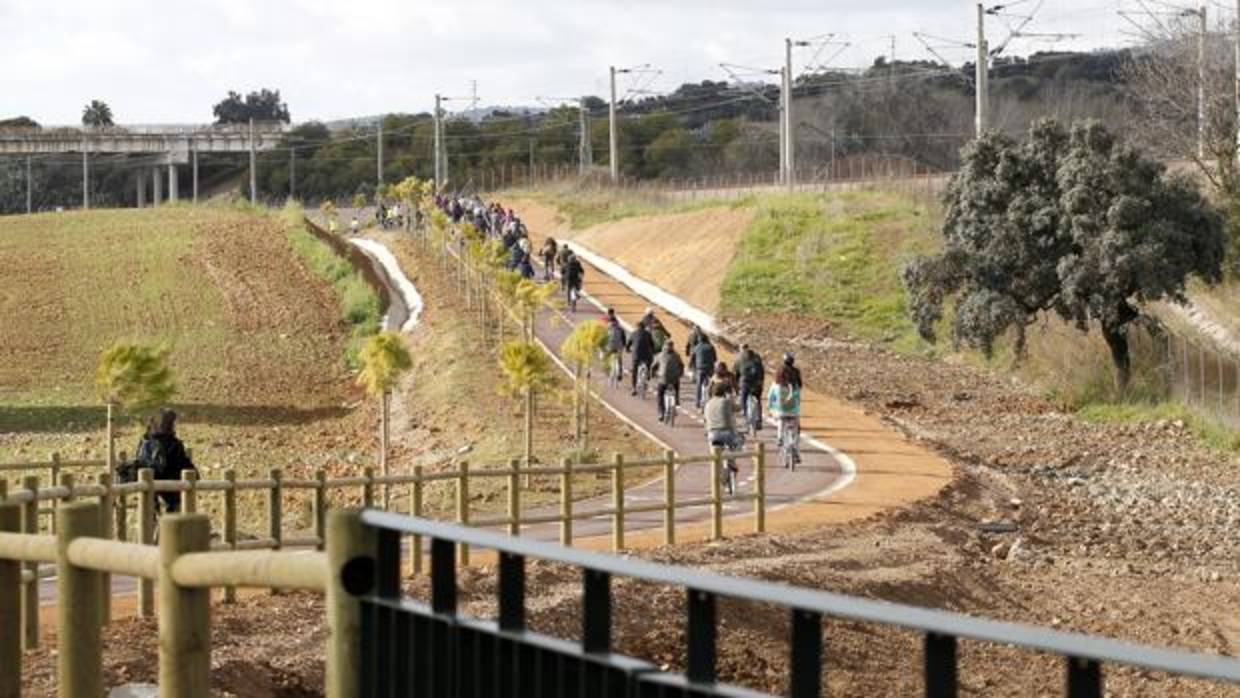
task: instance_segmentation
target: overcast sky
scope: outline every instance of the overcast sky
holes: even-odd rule
[[[913,34],[914,30],[962,41],[971,41],[975,26],[974,4],[963,0],[531,0],[506,2],[466,0],[161,0],[0,0],[0,32],[4,69],[0,71],[0,118],[24,114],[46,124],[77,124],[84,103],[97,98],[110,103],[119,124],[204,123],[212,120],[211,107],[231,89],[243,92],[265,86],[281,90],[296,122],[389,112],[429,110],[435,92],[466,98],[474,80],[482,104],[537,105],[537,97],[554,99],[606,93],[607,66],[649,64],[662,71],[650,88],[665,92],[686,81],[728,79],[719,62],[761,67],[779,66],[784,36],[807,37],[832,33],[851,44],[831,65],[857,68],[890,51],[890,35],[896,35],[896,58],[930,58]],[[1045,0],[1026,32],[1070,32],[1082,36],[1054,44],[1014,40],[1009,52],[1022,55],[1042,48],[1093,48],[1131,43],[1117,0]],[[990,18],[991,41],[1001,39],[1018,17]],[[942,43],[944,56],[957,64],[968,57],[968,50]],[[1035,8],[1039,0],[1012,0],[1008,12],[1015,15]],[[800,71],[817,50],[798,49],[795,71]],[[838,46],[824,46],[819,61],[836,52]],[[622,80],[622,94],[632,85]]]

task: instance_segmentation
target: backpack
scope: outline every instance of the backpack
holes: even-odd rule
[[[144,438],[140,444],[134,459],[139,468],[152,468],[156,479],[171,479],[179,477],[179,473],[170,475],[167,453],[167,448],[162,439],[150,438]]]
[[[746,384],[753,385],[761,383],[763,376],[763,371],[756,357],[751,355],[741,366],[742,374],[742,378]]]

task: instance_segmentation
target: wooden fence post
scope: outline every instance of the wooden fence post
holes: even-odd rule
[[[58,695],[64,698],[83,696],[98,696],[103,694],[100,598],[102,590],[99,573],[73,565],[68,558],[68,549],[71,542],[78,537],[98,537],[100,533],[98,504],[93,502],[63,503],[56,510],[57,526],[57,663]]]
[[[759,441],[755,461],[755,503],[754,507],[755,517],[755,533],[765,533],[765,526],[766,504],[765,502],[766,488],[765,444]]]
[[[665,501],[664,522],[664,545],[675,545],[675,539],[675,452],[669,449],[665,451],[664,470],[664,495]]]
[[[159,590],[159,679],[160,695],[182,698],[208,698],[210,694],[210,589],[182,587],[173,580],[172,567],[181,555],[208,551],[210,543],[210,523],[206,515],[190,514],[166,515],[160,522],[159,540],[160,572],[158,580]]]
[[[268,513],[269,521],[269,537],[273,542],[272,549],[277,551],[283,548],[283,475],[282,470],[277,468],[269,470],[269,479],[274,483],[269,492]],[[280,590],[274,587],[270,590],[272,596],[280,594]]]
[[[25,570],[31,573],[31,580],[22,586],[22,648],[28,650],[38,648],[40,642],[39,619],[39,562],[29,562],[25,564]],[[34,474],[23,477],[23,488],[30,494],[30,500],[22,504],[21,529],[22,533],[31,534],[39,534],[38,502],[39,477]]]
[[[98,500],[100,521],[100,537],[110,537],[113,531],[114,508],[113,477],[111,472],[104,472],[97,475],[97,484],[104,489]],[[111,575],[107,573],[101,573],[100,577],[101,593],[101,621],[105,626],[111,623]]]
[[[623,550],[625,546],[624,532],[625,516],[624,510],[625,506],[624,477],[623,471],[624,461],[623,455],[616,452],[613,456],[613,480],[612,484],[613,516],[613,551]]]
[[[321,468],[315,472],[315,485],[313,509],[314,528],[315,536],[318,540],[317,549],[321,551],[325,549],[326,541],[326,527],[328,503],[327,494],[327,478],[326,471]]]
[[[128,499],[127,495],[121,494],[116,495],[116,510],[115,514],[116,520],[116,539],[123,542],[128,541],[129,537],[128,503]],[[123,451],[120,455],[122,463],[127,456]]]
[[[237,479],[235,470],[229,469],[223,473],[224,480],[228,483],[224,493],[224,523],[223,540],[229,550],[235,550],[237,539],[237,496],[236,483]],[[236,587],[226,586],[223,592],[223,603],[230,604],[236,602]]]
[[[469,465],[468,461],[462,461],[459,465],[456,491],[457,497],[457,522],[463,526],[469,525],[470,514],[469,507],[469,494],[468,490],[469,480]],[[463,543],[459,547],[459,558],[461,566],[469,566],[469,546]]]
[[[0,632],[0,698],[20,698],[22,678],[22,634],[18,631],[22,625],[21,596],[21,563],[0,558],[0,628],[5,628],[5,632]],[[0,503],[0,533],[17,533],[21,530],[22,511],[19,503]]]
[[[363,485],[362,500],[363,508],[373,508],[374,504],[374,490],[375,468],[371,467],[367,467],[363,469],[363,474],[365,481]]]
[[[562,457],[561,462],[562,473],[561,478],[561,513],[560,540],[562,546],[571,548],[573,537],[573,467],[571,459]]]
[[[139,481],[142,485],[139,503],[139,542],[144,545],[153,545],[155,540],[156,506],[155,498],[153,470],[149,468],[142,468],[139,472]],[[154,616],[154,582],[141,577],[138,581],[139,589],[139,616],[145,618]]]
[[[521,461],[517,459],[509,459],[509,466],[510,474],[508,478],[508,498],[509,536],[519,536],[521,527],[519,470]],[[527,469],[532,466],[527,464]]]
[[[414,475],[415,479],[411,486],[410,517],[421,518],[423,501],[423,465],[414,466]],[[413,535],[410,542],[410,571],[412,576],[420,575],[422,566],[422,541],[421,536]]]
[[[51,486],[55,486],[61,483],[61,460],[58,452],[52,452],[51,459],[50,478],[49,482]],[[56,516],[51,517],[50,529],[53,534],[56,533]],[[70,498],[73,496],[70,493]]]
[[[723,506],[722,497],[721,478],[723,469],[722,449],[715,446],[712,450],[711,496],[712,516],[712,540],[719,540],[723,539],[722,512]]]
[[[198,507],[197,484],[199,477],[197,470],[184,470],[182,473],[182,481],[186,483],[187,488],[183,495],[183,503],[182,512],[191,514],[197,513]]]
[[[375,580],[376,558],[378,546],[376,531],[362,524],[359,510],[334,508],[328,513],[327,534],[328,582],[326,589],[327,618],[329,631],[326,664],[326,698],[353,698],[359,694],[362,667],[360,657],[362,614],[359,597],[372,591]]]

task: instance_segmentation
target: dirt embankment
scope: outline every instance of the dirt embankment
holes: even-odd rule
[[[682,213],[628,218],[593,226],[585,230],[572,231],[565,220],[549,205],[531,200],[513,200],[512,205],[528,226],[538,234],[570,239],[623,266],[636,275],[670,292],[696,307],[713,314],[718,311],[723,280],[742,236],[755,215],[755,210],[723,206]]]

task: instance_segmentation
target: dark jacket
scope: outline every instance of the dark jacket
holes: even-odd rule
[[[154,478],[162,480],[181,480],[183,470],[195,469],[182,441],[173,435],[160,434],[152,436],[145,436],[139,444],[135,457],[140,468],[154,468]]]
[[[754,389],[760,388],[764,382],[764,368],[760,357],[752,350],[745,350],[738,357],[733,368],[733,373],[736,377],[739,387]]]
[[[799,391],[802,389],[802,379],[800,371],[797,367],[785,364],[784,367],[785,374],[788,379],[789,385]]]
[[[628,348],[632,355],[634,364],[648,363],[653,360],[655,351],[654,343],[650,332],[643,326],[640,325],[630,333],[628,341]]]
[[[717,358],[717,353],[712,344],[708,341],[701,341],[694,345],[690,355],[690,367],[700,372],[709,373],[713,372]]]
[[[684,373],[684,365],[678,353],[673,350],[662,350],[657,354],[652,367],[652,372],[660,385],[678,385]]]
[[[706,334],[700,328],[695,326],[688,338],[686,345],[686,351],[691,354],[694,348],[700,343],[708,339]]]
[[[609,353],[618,354],[625,349],[627,341],[627,337],[623,328],[618,321],[609,321],[607,327],[607,343],[606,348]]]
[[[574,255],[562,269],[562,274],[567,285],[574,288],[580,288],[583,280],[584,273],[584,269],[578,258]]]

